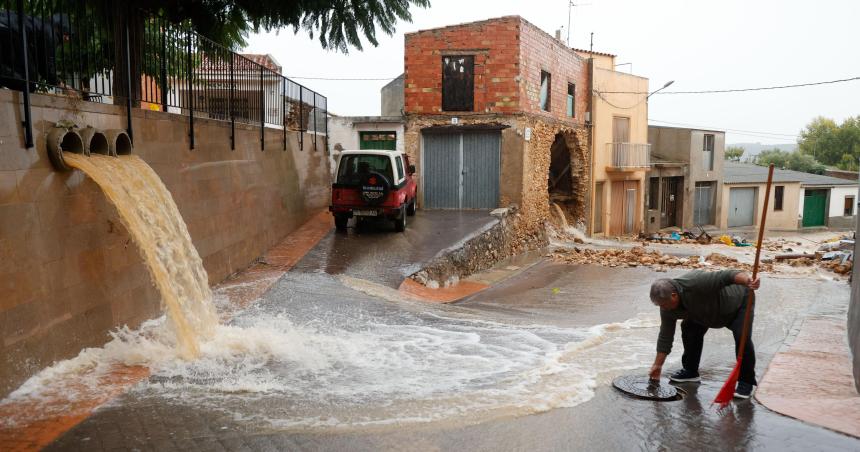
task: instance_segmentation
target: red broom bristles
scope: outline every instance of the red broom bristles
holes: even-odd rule
[[[720,410],[721,409],[728,405],[733,398],[734,393],[740,370],[742,359],[739,357],[734,368],[731,373],[712,403],[719,405]]]

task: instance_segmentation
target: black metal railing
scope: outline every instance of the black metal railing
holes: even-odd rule
[[[128,130],[132,138],[131,110],[135,108],[154,109],[188,116],[190,147],[194,149],[194,120],[202,117],[231,123],[231,148],[235,148],[235,123],[260,125],[260,147],[265,148],[265,127],[283,128],[283,149],[287,149],[287,131],[313,132],[313,146],[317,149],[317,135],[323,135],[327,147],[327,98],[281,75],[280,68],[269,57],[254,61],[194,32],[188,23],[174,23],[155,14],[131,9],[122,2],[99,0],[0,0],[0,87],[23,92],[25,140],[27,148],[33,146],[29,94],[37,92],[71,96],[87,101],[124,105],[128,110]],[[304,135],[299,133],[299,144],[304,149]]]

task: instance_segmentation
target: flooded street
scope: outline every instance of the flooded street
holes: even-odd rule
[[[463,448],[470,450],[648,449],[666,447],[674,450],[715,449],[846,450],[858,446],[854,439],[775,414],[753,401],[735,402],[726,413],[718,413],[709,404],[733,365],[731,332],[713,329],[706,337],[701,385],[683,385],[688,395],[680,402],[643,402],[624,397],[610,388],[611,379],[621,374],[646,372],[653,356],[659,320],[657,309],[647,299],[647,287],[658,274],[644,269],[615,269],[540,262],[499,285],[452,306],[385,300],[347,287],[338,276],[320,272],[321,254],[312,253],[256,304],[235,315],[210,344],[202,344],[202,358],[192,362],[152,357],[150,378],[97,412],[51,445],[52,450],[70,450],[97,444],[96,449],[131,448],[206,450],[249,448],[255,450],[309,449],[318,450],[417,450]],[[846,284],[821,280],[767,278],[760,292],[753,338],[759,354],[757,374],[761,376],[771,357],[790,334],[797,316],[811,309],[842,315],[848,295]],[[681,349],[680,334],[665,370],[677,368]]]

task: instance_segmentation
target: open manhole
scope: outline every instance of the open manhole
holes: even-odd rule
[[[613,382],[613,386],[623,393],[632,397],[645,400],[660,401],[674,401],[682,399],[684,393],[682,389],[670,385],[661,381],[653,380],[646,376],[629,375],[616,378]]]

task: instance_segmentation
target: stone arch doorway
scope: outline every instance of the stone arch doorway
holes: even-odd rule
[[[550,149],[550,161],[547,182],[548,197],[550,204],[557,204],[565,216],[568,223],[575,226],[584,226],[585,218],[585,202],[587,191],[587,168],[585,156],[585,149],[581,147],[575,131],[561,131],[556,134]]]

